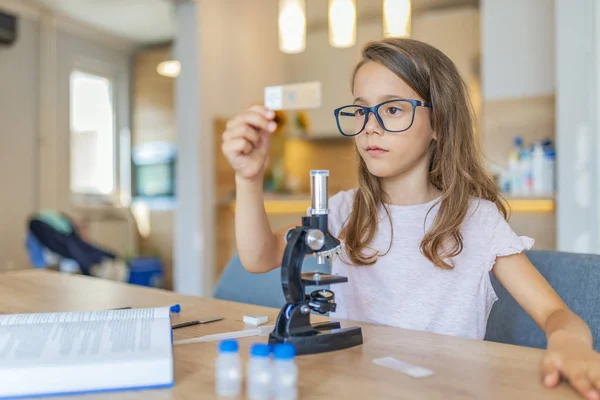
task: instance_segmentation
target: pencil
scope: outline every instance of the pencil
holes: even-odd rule
[[[182,328],[190,326],[197,325],[201,323],[201,322],[197,320],[195,321],[191,321],[174,325],[173,324],[172,329],[175,329]]]

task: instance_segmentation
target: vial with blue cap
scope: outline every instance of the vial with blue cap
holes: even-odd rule
[[[273,350],[274,354],[274,363],[272,371],[273,375],[273,394],[272,399],[277,400],[296,400],[298,396],[298,369],[295,360],[296,354],[294,345],[287,343],[275,345]]]
[[[267,400],[271,398],[270,395],[272,365],[270,356],[271,350],[270,346],[268,344],[256,343],[251,346],[250,351],[250,357],[247,366],[247,398],[250,400]]]
[[[221,341],[219,344],[218,353],[215,370],[215,387],[217,396],[222,397],[233,397],[240,396],[242,389],[242,364],[239,352],[239,343],[234,339]]]

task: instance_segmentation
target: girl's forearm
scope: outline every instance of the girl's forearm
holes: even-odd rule
[[[592,347],[593,343],[593,338],[590,330],[586,323],[579,317],[568,309],[560,309],[552,313],[547,319],[544,330],[546,334],[549,345],[552,340],[562,338],[566,336],[579,338],[583,341],[587,343]]]
[[[236,200],[235,223],[235,234],[238,253],[243,266],[250,272],[255,273],[267,272],[277,267],[279,262],[278,255],[278,242],[271,228],[264,205],[263,187],[262,180],[250,181],[236,177]]]

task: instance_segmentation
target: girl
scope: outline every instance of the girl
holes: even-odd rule
[[[516,236],[506,221],[507,213],[494,182],[486,172],[476,145],[472,113],[465,85],[452,61],[437,49],[412,39],[388,39],[367,44],[352,77],[353,104],[336,109],[334,113],[340,133],[354,138],[359,157],[359,184],[357,189],[338,193],[330,199],[329,230],[344,242],[344,256],[333,260],[332,271],[348,277],[350,281],[337,289],[338,308],[336,317],[479,339],[483,339],[490,310],[497,298],[489,279],[490,270],[544,331],[548,339],[548,348],[542,364],[543,382],[549,387],[556,387],[561,377],[567,379],[585,398],[600,400],[600,355],[593,351],[592,337],[588,326],[569,310],[522,252],[533,245],[533,239]],[[284,231],[273,234],[263,204],[263,173],[271,134],[276,128],[273,111],[255,106],[230,121],[223,135],[223,151],[236,172],[237,206],[235,220],[237,248],[243,264],[249,272],[263,273],[278,267],[285,247]]]

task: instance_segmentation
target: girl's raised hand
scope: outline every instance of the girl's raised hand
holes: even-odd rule
[[[275,113],[262,106],[253,106],[229,121],[226,129],[222,136],[222,150],[231,165],[236,172],[236,176],[248,180],[262,179],[270,145],[270,138],[272,133],[276,130],[277,126],[276,122],[274,121]]]

